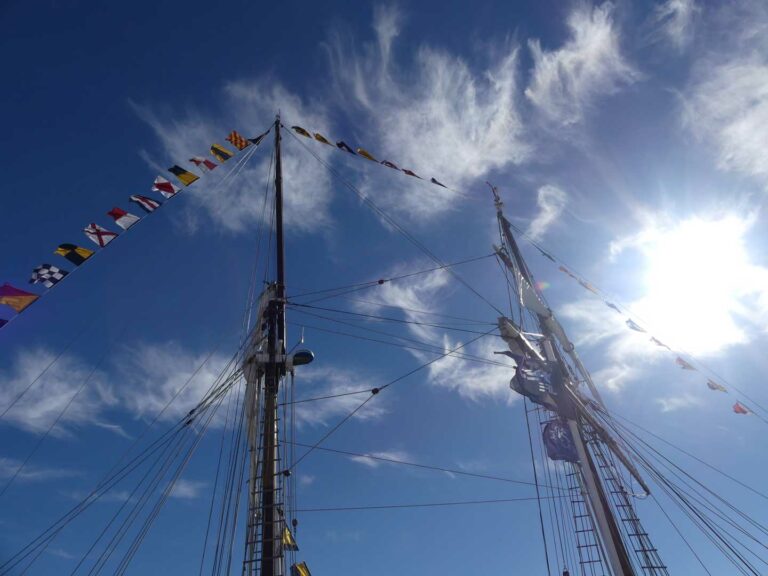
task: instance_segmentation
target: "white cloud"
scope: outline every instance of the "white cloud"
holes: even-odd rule
[[[230,359],[215,353],[206,363],[206,355],[193,353],[172,342],[167,343],[141,343],[129,346],[120,354],[121,363],[116,367],[121,383],[120,391],[123,405],[135,416],[153,418],[162,411],[174,395],[186,386],[161,416],[164,421],[178,420],[199,403],[227,364]],[[223,423],[225,408],[220,408],[212,423]],[[186,380],[205,362],[188,385]]]
[[[699,406],[703,403],[701,397],[693,394],[682,394],[682,395],[659,398],[655,401],[659,404],[662,412],[672,412],[694,407]]]
[[[465,60],[433,47],[421,46],[414,53],[414,60],[410,65],[399,66],[391,59],[395,40],[400,32],[402,17],[395,8],[380,8],[376,11],[374,27],[378,41],[359,47],[346,41],[338,31],[327,45],[338,96],[346,106],[362,113],[360,125],[365,127],[365,147],[380,159],[388,159],[427,178],[434,177],[451,187],[460,189],[473,180],[486,175],[489,171],[520,163],[529,157],[531,148],[525,137],[517,102],[518,50],[516,46],[505,45],[482,73],[475,73]],[[428,184],[421,184],[397,174],[387,174],[387,186],[377,185],[377,201],[410,217],[428,218],[453,208],[459,193]]]
[[[639,79],[639,74],[625,59],[620,50],[620,36],[613,19],[613,5],[607,2],[593,9],[583,3],[573,10],[566,21],[572,35],[561,48],[551,51],[543,50],[538,40],[528,41],[534,63],[534,67],[530,84],[524,92],[528,99],[535,105],[546,120],[562,126],[572,125],[582,121],[586,113],[598,97],[615,93],[624,85],[630,84]]]
[[[539,211],[528,227],[527,234],[535,240],[540,240],[561,215],[567,203],[567,196],[565,192],[556,186],[546,185],[538,189],[537,196],[537,203]]]
[[[606,361],[606,366],[593,372],[592,376],[600,389],[617,391],[638,377],[642,372],[639,367],[651,364],[660,359],[663,350],[649,341],[650,335],[636,332],[628,329],[625,323],[625,318],[609,308],[599,298],[587,297],[564,305],[557,315],[570,325],[569,333],[576,348],[600,347]]]
[[[768,134],[768,5],[762,0],[744,0],[740,2],[708,7],[708,24],[705,48],[695,61],[690,83],[683,93],[682,120],[694,135],[713,149],[721,169],[752,177],[768,188],[768,160],[764,152]]]
[[[175,163],[192,168],[186,160],[196,155],[205,155],[213,142],[230,145],[223,140],[235,124],[245,136],[253,137],[259,131],[267,129],[279,110],[285,124],[304,124],[322,132],[329,127],[322,104],[307,101],[287,91],[280,83],[263,77],[259,80],[230,82],[222,89],[226,99],[226,112],[216,115],[193,112],[183,115],[161,114],[147,106],[131,103],[134,110],[154,131],[162,146],[165,160],[161,162],[147,161],[153,168],[165,173],[165,166]],[[269,136],[256,151],[251,163],[235,172],[225,181],[225,177],[247,150],[220,166],[184,191],[194,205],[186,214],[186,223],[193,229],[199,225],[200,210],[224,230],[238,232],[261,222],[263,215],[263,194],[268,181],[272,144]],[[286,135],[283,139],[283,165],[285,196],[285,219],[293,231],[318,231],[330,225],[329,203],[331,198],[330,179],[326,169],[313,160]],[[319,154],[327,154],[321,147],[316,147]],[[143,156],[148,159],[150,155],[143,151]]]
[[[22,351],[17,355],[11,368],[7,373],[0,374],[0,406],[6,407],[24,392],[23,397],[2,417],[5,422],[27,431],[35,433],[45,432],[54,422],[77,392],[83,382],[88,381],[51,433],[59,436],[69,433],[75,427],[86,424],[101,424],[105,408],[117,403],[113,391],[105,382],[104,374],[98,371],[91,374],[91,367],[74,357],[62,356],[41,376],[42,372],[57,358],[54,353],[44,349]]]
[[[691,42],[694,34],[694,18],[701,9],[694,0],[668,0],[656,6],[653,13],[653,21],[657,28],[657,35],[663,37],[676,49],[681,50]]]
[[[195,499],[199,497],[206,486],[205,482],[187,480],[180,477],[175,483],[169,496],[172,498],[188,500]]]
[[[649,331],[645,334],[630,330],[624,323],[626,316],[617,314],[598,299],[589,297],[564,306],[560,315],[572,324],[575,345],[600,347],[607,362],[607,366],[594,373],[595,381],[608,388],[616,389],[641,376],[649,365],[666,358],[672,370],[679,370],[673,365],[674,354],[650,342],[651,335],[683,354],[690,353],[699,359],[718,354],[730,347],[745,343],[768,328],[768,269],[752,263],[745,237],[756,221],[754,215],[721,214],[693,216],[681,221],[673,221],[661,214],[649,218],[647,224],[638,232],[616,240],[611,247],[611,260],[620,266],[619,258],[626,251],[633,251],[644,260],[644,265],[632,273],[638,276],[633,283],[641,293],[634,301],[626,303],[633,319]]]
[[[514,362],[507,362],[503,356],[493,355],[494,350],[504,349],[501,341],[490,336],[460,349],[454,354],[449,354],[435,361],[426,368],[428,380],[432,385],[448,388],[467,398],[474,400],[489,398],[512,400],[509,388],[509,381],[513,375]],[[444,271],[436,271],[432,273],[383,285],[377,294],[380,304],[402,308],[403,317],[410,321],[423,321],[425,316],[410,310],[419,310],[427,312],[440,312],[438,303],[445,298],[449,275]],[[463,343],[439,329],[422,325],[408,324],[408,331],[418,339],[436,346],[444,352],[458,349]],[[424,363],[435,360],[436,354],[413,350],[408,350],[416,359]],[[461,356],[466,354],[506,365],[479,363]],[[371,303],[366,309],[374,311],[381,308]],[[406,267],[402,267],[388,275],[395,276]],[[472,339],[470,334],[465,340]]]
[[[393,460],[408,461],[411,457],[406,451],[391,450],[387,451],[370,452],[368,456],[356,456],[350,457],[350,460],[370,468],[377,468],[388,463],[384,461],[375,459],[378,458]]]
[[[311,365],[302,368],[296,375],[297,399],[313,397],[329,396],[373,388],[381,383],[374,383],[357,371],[327,366]],[[371,394],[363,393],[297,404],[296,409],[296,418],[298,426],[322,426],[335,422],[348,415],[362,403]],[[372,420],[380,418],[387,413],[386,400],[380,395],[366,404],[354,417],[359,420]]]
[[[755,177],[768,187],[768,156],[765,152],[768,139],[768,58],[751,54],[743,57],[738,57],[719,63],[706,62],[702,65],[696,81],[692,84],[685,99],[684,120],[687,126],[700,138],[713,146],[717,154],[718,164],[721,169]]]
[[[28,464],[16,475],[19,468],[23,462],[12,458],[0,457],[0,480],[10,480],[16,474],[15,482],[27,482],[44,481],[79,476],[79,472],[72,470],[58,468],[42,467]]]

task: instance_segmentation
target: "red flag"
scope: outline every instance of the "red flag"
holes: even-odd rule
[[[740,402],[736,402],[733,407],[733,412],[739,414],[746,414],[744,415],[751,413],[751,411],[747,408],[743,406]]]

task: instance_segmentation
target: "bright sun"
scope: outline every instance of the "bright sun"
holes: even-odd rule
[[[647,264],[645,279],[646,295],[632,307],[659,339],[680,350],[685,350],[693,354],[712,354],[730,344],[742,342],[747,338],[739,323],[748,314],[741,299],[746,295],[765,289],[766,269],[750,264],[743,238],[755,219],[729,216],[718,219],[690,218],[672,228],[647,232],[637,244],[645,255]]]

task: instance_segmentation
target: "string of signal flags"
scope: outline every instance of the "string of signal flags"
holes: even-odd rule
[[[558,270],[576,282],[584,289],[601,299],[605,305],[624,318],[624,313],[620,307],[606,298],[602,291],[575,273],[538,244],[531,239],[527,238],[533,247],[543,256],[554,264],[558,266]],[[646,333],[649,337],[649,341],[657,346],[665,349],[675,356],[675,363],[681,370],[696,372],[700,371],[693,364],[669,346],[648,332],[646,328],[628,316],[624,321],[627,328],[639,333]],[[731,407],[734,413],[742,415],[755,415],[764,420],[752,409],[739,400]],[[729,394],[729,390],[715,379],[707,377],[706,384],[708,389],[714,391]],[[519,233],[526,235],[515,226],[510,224]]]
[[[175,163],[168,170],[178,181],[180,186],[161,175],[157,175],[150,190],[159,196],[154,197],[137,194],[131,195],[128,200],[137,206],[143,215],[138,216],[118,207],[114,207],[106,213],[122,231],[118,233],[94,223],[89,224],[82,230],[86,237],[97,246],[94,250],[71,243],[60,244],[53,254],[60,256],[76,267],[80,267],[95,255],[96,251],[106,248],[112,241],[129,230],[144,217],[162,207],[164,202],[175,196],[180,192],[200,179],[199,175]],[[194,156],[188,160],[203,173],[210,172],[234,157],[240,152],[251,146],[258,146],[269,133],[271,129],[255,137],[246,138],[234,130],[225,138],[237,150],[232,150],[216,142],[210,146],[210,156]],[[0,288],[0,304],[7,306],[15,311],[15,315],[8,318],[0,318],[0,330],[39,299],[42,295],[23,290],[5,282]],[[53,264],[43,263],[34,268],[28,283],[44,286],[46,292],[65,279],[70,272]]]

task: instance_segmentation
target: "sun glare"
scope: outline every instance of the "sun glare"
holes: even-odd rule
[[[743,311],[740,298],[751,291],[749,286],[754,286],[756,269],[750,262],[744,243],[744,236],[753,223],[752,219],[730,216],[711,220],[696,218],[683,221],[673,228],[651,233],[640,247],[646,257],[645,296],[633,307],[657,337],[681,350],[696,354],[712,354],[725,347],[745,340],[745,333],[737,323]]]

